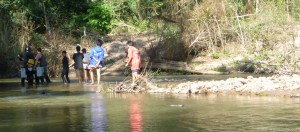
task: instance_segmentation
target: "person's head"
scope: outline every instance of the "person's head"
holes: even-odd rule
[[[134,46],[135,45],[133,41],[127,41],[126,45],[127,43],[127,46]]]
[[[76,51],[79,52],[80,52],[81,48],[80,46],[76,46]]]
[[[62,55],[65,56],[66,56],[67,51],[66,53],[66,51],[62,51]]]
[[[100,46],[101,47],[103,43],[104,42],[100,39],[97,39],[97,46]]]
[[[83,48],[82,51],[82,53],[86,53],[86,48]]]
[[[40,52],[43,50],[41,48],[37,48],[37,51]]]

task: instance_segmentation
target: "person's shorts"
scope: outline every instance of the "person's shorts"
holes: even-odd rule
[[[131,70],[133,74],[134,73],[136,72],[137,73],[140,71],[137,69]]]
[[[97,67],[95,66],[97,65],[89,65],[90,70],[91,68],[101,68],[102,67],[102,65],[100,65]]]
[[[90,69],[89,65],[87,64],[83,64],[83,69]]]

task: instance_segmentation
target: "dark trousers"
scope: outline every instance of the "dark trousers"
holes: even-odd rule
[[[44,76],[37,77],[37,74],[35,72],[35,80],[36,84],[37,84],[41,83],[39,82],[44,83]]]
[[[69,70],[70,69],[63,69],[61,73],[61,77],[63,81],[63,83],[70,83],[70,80],[68,76]]]
[[[45,77],[47,83],[50,83],[51,82],[49,77],[48,74],[47,70],[47,66],[44,66],[44,77],[42,79],[43,82]]]

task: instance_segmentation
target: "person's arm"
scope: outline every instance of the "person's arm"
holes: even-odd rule
[[[128,61],[126,65],[127,66],[128,66],[132,60],[132,57],[130,57],[129,59],[128,57]]]
[[[93,50],[91,50],[90,55],[91,59],[95,60],[97,63],[98,65],[100,63],[100,59],[99,61],[98,59],[94,57],[95,51]]]
[[[74,63],[70,65],[69,64],[69,59],[66,57],[64,57],[63,60],[63,68],[65,65],[66,68],[71,67],[75,64]]]
[[[70,65],[68,66],[70,67],[74,66],[75,63],[74,62]]]
[[[65,62],[68,67],[69,65],[69,60],[66,56],[65,61],[67,62]]]
[[[128,52],[128,60],[125,66],[128,66],[131,62],[133,58],[132,55],[132,51],[129,47]]]
[[[68,63],[65,62],[67,61],[65,56],[64,58],[63,56],[62,63],[63,66]]]
[[[75,62],[75,54],[73,54],[72,59],[73,59],[73,63],[68,66],[70,67],[74,66]]]
[[[19,61],[23,61],[23,55],[22,54],[18,54],[17,59],[18,57]]]
[[[97,61],[97,59],[95,59],[94,55],[94,51],[93,48],[90,52],[90,60],[94,60]]]
[[[101,49],[101,53],[99,59],[99,61],[103,61],[104,59],[104,55],[105,53],[102,47]]]
[[[39,60],[41,57],[40,53],[39,55],[38,53],[35,58],[35,66],[34,64],[35,68],[38,64],[39,62]]]
[[[23,56],[23,65],[26,66],[28,61],[28,53],[24,53]]]
[[[72,58],[75,62],[75,52],[72,57]]]
[[[103,65],[104,55],[105,53],[102,47],[101,48],[101,53],[99,57],[99,59],[97,63],[97,66],[101,64],[102,67]]]

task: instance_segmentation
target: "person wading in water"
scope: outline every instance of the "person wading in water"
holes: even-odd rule
[[[94,75],[93,73],[96,68],[97,76],[97,83],[99,86],[100,82],[100,68],[103,67],[103,61],[105,52],[104,51],[102,47],[101,47],[103,43],[104,42],[100,39],[98,39],[97,42],[97,46],[96,46],[90,50],[90,70],[91,84],[94,84]]]
[[[132,41],[128,41],[127,44],[128,52],[127,50],[128,56],[127,54],[128,59],[127,61],[126,68],[129,64],[130,65],[132,73],[132,78],[133,82],[132,83],[132,87],[135,87],[137,84],[137,80],[139,76],[138,74],[140,70],[141,61],[140,52],[135,46],[135,43]]]

